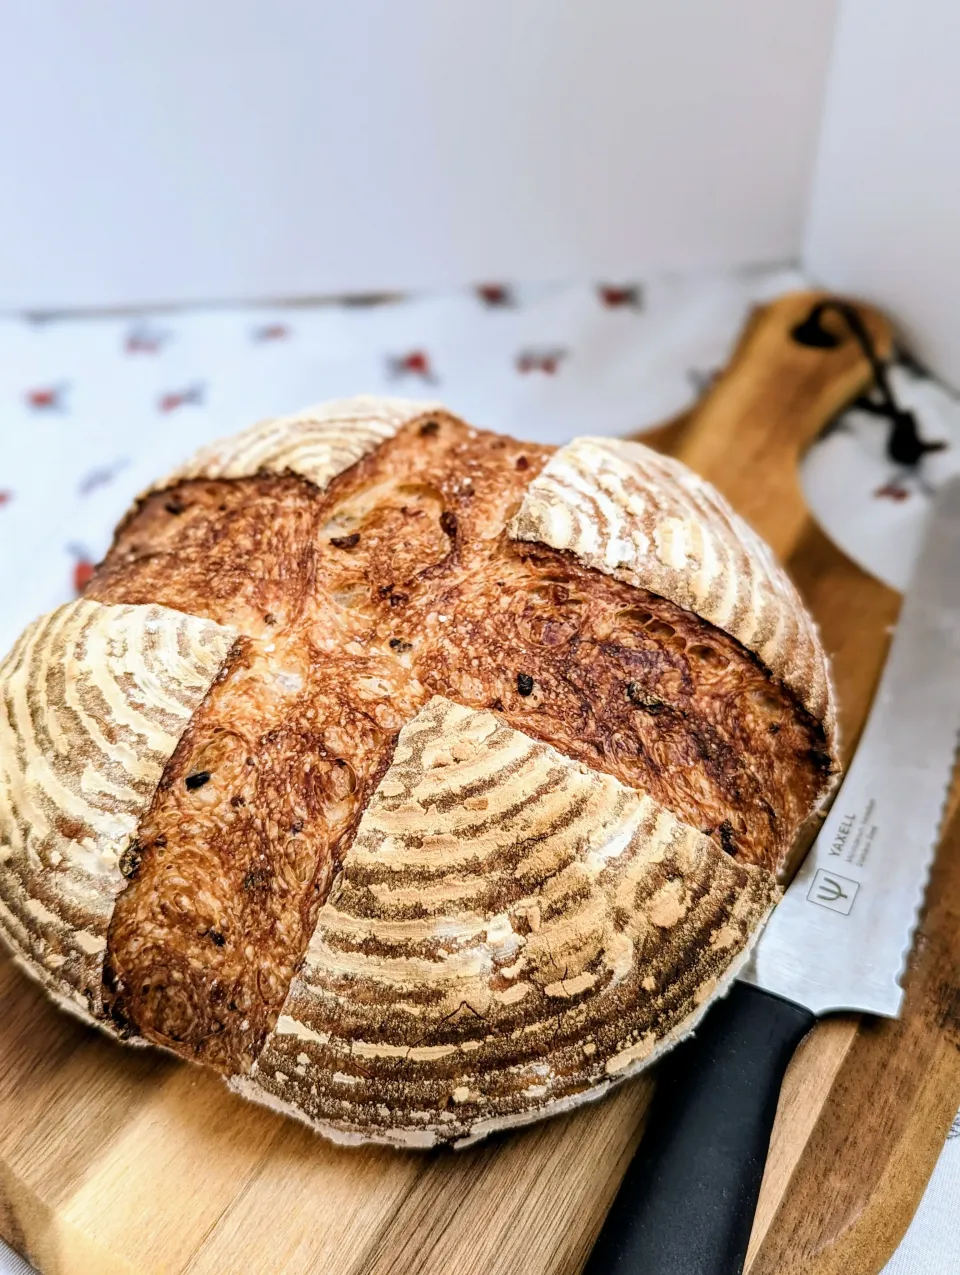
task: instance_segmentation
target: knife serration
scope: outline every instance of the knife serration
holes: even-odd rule
[[[772,915],[741,978],[808,1008],[817,1014],[844,1008],[897,1017],[903,997],[901,983],[936,847],[954,764],[960,721],[960,478],[954,478],[940,491],[904,601],[874,702],[852,763],[816,841]]]

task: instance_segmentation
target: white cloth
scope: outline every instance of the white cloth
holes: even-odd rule
[[[907,1233],[893,1256],[884,1268],[882,1275],[956,1275],[960,1270],[960,1154],[960,1114],[954,1123],[927,1188]]]
[[[0,654],[29,620],[73,596],[75,585],[108,547],[113,526],[137,493],[202,443],[249,424],[324,399],[363,391],[436,397],[472,422],[536,441],[560,443],[576,434],[622,434],[653,425],[689,407],[727,360],[751,306],[804,282],[787,268],[655,278],[642,283],[469,289],[377,305],[200,309],[137,316],[36,321],[0,319],[0,598]],[[895,385],[918,410],[925,435],[957,443],[914,476],[896,472],[883,458],[884,424],[857,412],[810,456],[806,476],[811,506],[833,536],[870,569],[901,585],[922,526],[931,484],[960,465],[960,409],[941,386],[900,368]],[[960,1270],[960,1231],[948,1199],[960,1191],[960,1143],[948,1143],[918,1216],[887,1275],[943,1275]],[[0,1251],[0,1275],[21,1271],[19,1259]]]

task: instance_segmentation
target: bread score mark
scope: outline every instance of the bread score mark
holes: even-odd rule
[[[232,629],[159,606],[110,605],[79,599],[41,617],[28,627],[0,667],[0,931],[16,954],[43,983],[71,999],[75,1009],[90,1020],[103,1021],[102,968],[114,898],[124,885],[120,864],[183,731],[222,669],[237,636]]]
[[[510,535],[570,551],[590,566],[658,594],[695,613],[737,639],[791,689],[832,738],[836,727],[836,708],[826,662],[816,629],[793,585],[766,545],[712,486],[675,459],[657,453],[639,443],[616,439],[580,438],[557,451],[530,486],[510,526]]]
[[[470,1140],[499,1124],[517,1124],[591,1096],[632,1073],[689,1028],[703,1007],[702,988],[717,989],[737,966],[779,892],[769,872],[733,861],[711,839],[684,825],[652,800],[506,725],[498,716],[435,697],[402,729],[392,764],[369,803],[287,998],[282,1017],[249,1076],[232,1082],[246,1096],[295,1110],[322,1131],[411,1145]],[[461,796],[483,783],[495,810],[512,812],[500,821],[467,809]],[[433,884],[453,878],[461,893],[431,894]]]

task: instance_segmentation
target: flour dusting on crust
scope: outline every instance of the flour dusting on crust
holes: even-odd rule
[[[545,1108],[565,1108],[637,1071],[667,1043],[689,1030],[745,950],[779,893],[765,870],[740,864],[648,798],[505,725],[497,716],[435,697],[402,731],[392,763],[362,817],[354,845],[320,919],[283,1012],[252,1074],[238,1084],[245,1096],[294,1106],[322,1128],[408,1146],[474,1138],[533,1117]]]
[[[116,896],[124,884],[124,854],[135,855],[135,831],[184,729],[216,677],[236,639],[232,630],[158,606],[111,606],[80,599],[43,616],[27,628],[0,667],[0,932],[34,975],[87,1016],[103,1017],[101,980],[108,926]]]

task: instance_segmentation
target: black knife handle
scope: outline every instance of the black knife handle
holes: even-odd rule
[[[694,1038],[667,1056],[661,1064],[648,1126],[584,1270],[584,1275],[740,1275],[747,1249],[783,1075],[797,1045],[816,1020],[808,1010],[750,985],[737,982],[728,996],[710,1010]]]

